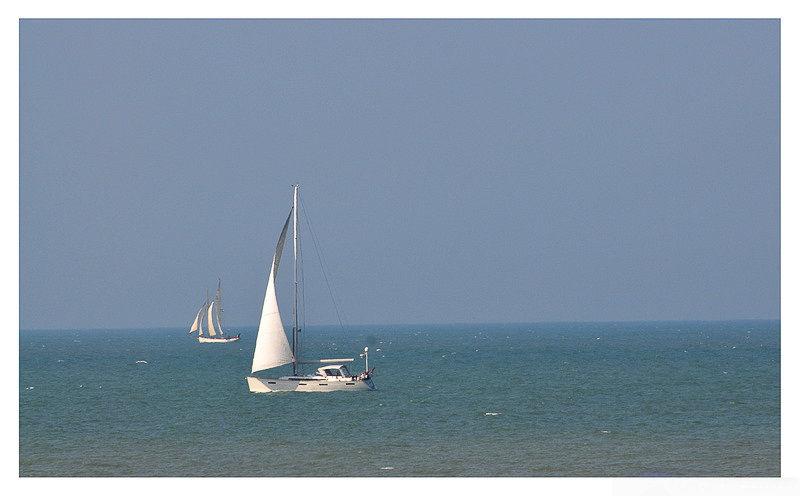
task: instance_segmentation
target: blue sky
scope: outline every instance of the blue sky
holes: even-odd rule
[[[59,21],[29,20],[20,22],[19,315],[21,328],[188,327],[206,293],[222,277],[227,324],[257,326],[269,262],[291,202],[291,184],[299,182],[345,324],[764,318],[780,317],[780,23],[775,20],[487,20]],[[336,323],[324,279],[313,271],[313,245],[306,236],[308,323]]]

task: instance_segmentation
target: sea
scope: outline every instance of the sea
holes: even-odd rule
[[[250,372],[256,332],[254,328],[229,329],[242,338],[231,344],[201,344],[184,329],[24,330],[19,333],[19,477],[393,477],[524,477],[781,477],[781,343],[780,320],[737,321],[497,324],[310,327],[302,331],[302,358],[355,358],[348,365],[353,372],[364,371],[363,348],[369,347],[369,365],[378,391],[250,394],[245,378]],[[275,375],[290,373],[290,367],[276,370]]]

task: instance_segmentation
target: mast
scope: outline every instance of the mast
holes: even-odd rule
[[[216,307],[217,326],[219,330],[221,337],[223,333],[222,329],[221,318],[222,311],[221,296],[221,277],[218,281],[218,287],[216,295],[216,303],[217,309]]]
[[[297,333],[299,332],[298,325],[298,265],[297,261],[298,245],[298,223],[297,219],[298,213],[298,194],[299,184],[295,184],[294,187],[293,205],[294,217],[293,221],[294,235],[294,315],[293,337],[292,352],[294,358],[293,361],[293,375],[297,376]]]

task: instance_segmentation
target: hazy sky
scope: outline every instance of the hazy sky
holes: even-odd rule
[[[291,184],[299,183],[345,324],[779,318],[780,308],[780,26],[777,20],[504,20],[411,20],[137,21],[25,20],[20,23],[19,308],[20,328],[186,327],[221,276],[227,325],[256,326],[275,244],[291,204]],[[323,277],[312,269],[317,259],[310,236],[305,237],[308,324],[337,323]],[[281,276],[292,273],[286,251]],[[290,286],[277,288],[286,301]]]

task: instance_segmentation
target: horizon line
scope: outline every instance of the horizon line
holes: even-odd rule
[[[485,325],[489,326],[500,325],[529,325],[552,324],[594,324],[647,323],[688,322],[723,322],[774,321],[781,322],[781,317],[775,318],[730,318],[708,319],[693,318],[689,319],[641,319],[619,320],[578,320],[540,321],[487,322],[397,323],[340,324],[336,323],[314,324],[306,326],[304,328],[327,327],[390,327],[413,326],[476,326]],[[171,330],[184,329],[185,326],[147,327],[131,327],[80,327],[58,328],[19,328],[19,332],[47,331],[121,330]],[[231,324],[230,329],[258,329],[258,325],[240,326]]]

